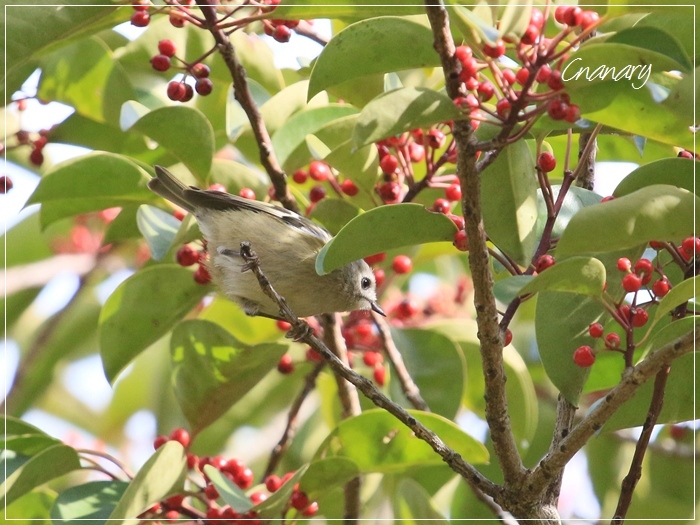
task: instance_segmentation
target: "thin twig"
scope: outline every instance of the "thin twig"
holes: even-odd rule
[[[97,456],[106,459],[114,464],[122,470],[129,479],[133,479],[133,475],[126,465],[118,459],[107,453],[93,450],[85,449],[76,449],[77,454],[85,454]],[[93,461],[88,458],[83,458],[89,461]]]
[[[328,41],[319,35],[312,27],[308,22],[302,20],[298,23],[300,24],[295,28],[295,32],[300,35],[310,39],[315,42],[323,46],[327,45]]]
[[[656,376],[652,398],[645,422],[639,439],[636,446],[634,456],[627,475],[622,482],[620,495],[614,517],[611,521],[611,525],[623,525],[627,512],[631,503],[633,494],[642,472],[642,463],[655,425],[663,406],[665,388],[670,370],[668,367],[659,371]]]
[[[430,408],[420,395],[420,391],[410,375],[406,367],[401,354],[394,342],[391,333],[389,325],[383,317],[373,311],[372,315],[385,351],[388,359],[392,365],[406,399],[411,403],[414,408],[424,411],[430,411]]]
[[[248,118],[259,149],[261,162],[272,182],[276,197],[284,207],[298,213],[299,208],[287,185],[286,175],[279,164],[273,149],[268,131],[256,104],[249,90],[245,69],[239,61],[234,48],[229,38],[218,25],[218,21],[215,0],[196,0],[206,20],[206,26],[213,36],[217,44],[219,51],[231,74],[233,81],[235,99],[240,103]]]
[[[326,364],[320,361],[305,377],[303,388],[294,400],[290,408],[288,413],[286,426],[282,436],[277,444],[272,450],[268,464],[263,475],[263,480],[274,472],[278,465],[282,457],[295,435],[297,430],[297,418],[302,405],[305,400],[315,387],[317,378]]]
[[[341,360],[319,339],[314,336],[312,329],[295,315],[284,300],[274,289],[260,267],[259,261],[248,242],[241,244],[241,255],[247,263],[243,269],[253,271],[263,292],[280,307],[280,316],[293,326],[287,335],[310,346],[322,356],[333,371],[351,383],[378,407],[384,409],[413,431],[415,436],[429,444],[453,470],[474,484],[497,501],[502,493],[502,488],[490,481],[456,452],[449,447],[433,432],[427,428],[402,407],[389,399],[369,380],[343,364]]]

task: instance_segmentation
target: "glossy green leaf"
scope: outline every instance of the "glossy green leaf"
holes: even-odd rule
[[[173,382],[177,399],[194,433],[198,432],[222,415],[258,383],[278,362],[287,349],[286,345],[272,343],[249,346],[243,344],[219,326],[208,321],[196,320],[189,320],[179,324],[173,332],[171,339],[171,356],[174,369],[173,374]]]
[[[239,133],[249,121],[246,112],[240,104],[235,98],[235,90],[232,83],[227,90],[227,110],[225,116],[225,128],[227,137],[236,137]],[[248,88],[251,96],[256,105],[260,107],[272,97],[263,87],[253,80],[248,79]]]
[[[300,490],[305,492],[312,501],[331,490],[332,488],[342,486],[349,481],[357,477],[360,472],[358,466],[352,460],[341,457],[332,457],[334,458],[321,459],[310,463],[300,482]]]
[[[464,386],[464,380],[466,372],[464,359],[458,346],[446,336],[438,332],[425,329],[404,329],[392,328],[392,336],[404,360],[409,373],[418,387],[423,398],[433,412],[452,420],[460,409]],[[397,381],[391,381],[392,398],[406,406],[408,405]]]
[[[324,226],[332,235],[336,235],[348,222],[360,214],[361,210],[347,200],[326,198],[318,202],[309,216],[314,219]]]
[[[378,159],[377,148],[372,144],[356,150],[351,140],[349,140],[333,150],[324,160],[328,164],[337,170],[345,178],[352,179],[361,192],[351,199],[353,204],[365,209],[376,207],[374,187],[378,177]]]
[[[124,206],[114,220],[107,226],[103,240],[104,245],[119,241],[130,239],[135,239],[140,238],[142,234],[139,229],[136,218],[139,207],[139,205]]]
[[[42,450],[36,454],[31,456],[22,455],[10,450],[3,452],[0,467],[6,473],[0,486],[0,506],[4,507],[35,488],[53,479],[80,468],[79,458],[75,450],[71,447],[61,444],[56,444]]]
[[[195,306],[208,291],[207,287],[197,284],[192,277],[192,272],[177,265],[168,264],[151,267],[141,270],[119,285],[105,303],[100,314],[100,351],[106,376],[112,384],[116,377],[131,360],[166,333]]]
[[[194,175],[202,182],[206,182],[211,167],[215,140],[214,131],[209,121],[199,110],[184,106],[172,106],[159,108],[144,114],[137,113],[138,117],[133,123],[124,114],[134,108],[134,104],[128,102],[122,106],[122,129],[126,131],[132,129],[139,132],[153,140],[187,166]],[[187,129],[187,133],[182,132]]]
[[[697,323],[700,317],[691,315],[689,316],[666,323],[658,323],[654,326],[649,328],[647,342],[644,344],[640,359],[644,357],[650,352],[661,347],[666,344],[696,329]],[[696,345],[695,351],[700,350]]]
[[[437,91],[431,89],[418,87],[405,87],[379,95],[366,105],[360,114],[353,135],[353,141],[356,147],[360,147],[373,143],[390,136],[394,136],[418,128],[427,128],[437,123],[464,118],[464,114],[458,109],[449,97]]]
[[[431,242],[452,241],[456,232],[454,224],[447,216],[429,211],[422,205],[408,203],[380,207],[366,212],[347,223],[333,239],[324,246],[316,260],[316,271],[321,275],[328,273],[349,263],[367,256],[392,249]],[[409,229],[405,227],[409,224],[413,226]]]
[[[153,504],[163,499],[167,496],[182,491],[187,471],[187,466],[184,449],[178,441],[168,441],[155,452],[141,468],[124,492],[118,503],[108,519],[117,523],[126,523],[131,519],[135,518]]]
[[[333,120],[357,113],[357,109],[349,105],[333,104],[324,107],[310,108],[293,115],[275,134],[271,139],[278,159],[284,170],[291,171],[306,164],[310,155],[305,140],[307,135],[314,134]]]
[[[696,164],[694,160],[681,158],[665,158],[639,167],[626,176],[615,189],[613,194],[617,197],[627,195],[648,186],[658,184],[670,185],[685,189],[691,192],[695,192],[694,175]]]
[[[233,509],[239,513],[244,513],[253,508],[253,503],[239,487],[225,476],[222,472],[210,465],[204,465],[204,471],[218,491],[221,498]]]
[[[279,516],[284,510],[288,504],[291,495],[296,484],[301,480],[309,465],[303,465],[296,469],[293,476],[268,498],[253,508],[263,519],[269,519]]]
[[[571,186],[567,192],[552,230],[552,238],[559,238],[574,215],[583,208],[600,203],[602,197],[594,192],[575,186]],[[547,220],[547,209],[542,194],[541,189],[537,189],[537,197],[538,217],[536,226],[537,236],[538,241],[541,237]],[[552,185],[554,200],[556,201],[561,187],[560,185]]]
[[[497,158],[482,174],[482,186],[481,190],[483,207],[484,225],[489,238],[503,251],[521,265],[527,266],[536,246],[537,200],[537,190],[538,186],[534,170],[535,165],[528,147],[525,141],[519,141],[504,149]]]
[[[509,2],[504,9],[499,21],[498,29],[500,37],[509,37],[513,39],[519,39],[523,34],[529,25],[532,11],[532,0],[524,2],[516,2],[518,3]]]
[[[343,457],[353,460],[358,466],[361,472],[397,473],[418,465],[441,465],[442,460],[427,443],[415,437],[410,429],[398,421],[386,411],[378,409],[363,412],[361,415],[342,421],[321,446],[316,457]],[[474,464],[484,463],[488,461],[488,452],[482,444],[467,434],[454,423],[438,415],[409,409],[410,414],[436,434],[467,461]]]
[[[424,13],[424,4],[418,0],[389,0],[383,1],[379,4],[369,4],[364,0],[289,0],[279,5],[272,15],[274,18],[287,19],[312,19],[325,18],[356,19],[370,18],[387,15],[407,15]]]
[[[215,158],[212,163],[210,175],[210,182],[223,184],[229,193],[238,194],[241,189],[246,188],[252,189],[260,199],[266,193],[270,183],[267,174],[251,166],[238,162],[225,159]]]
[[[654,316],[654,323],[658,322],[659,320],[672,311],[678,306],[694,298],[698,284],[700,283],[700,276],[696,276],[685,280],[679,283],[672,288],[667,295],[662,298]]]
[[[697,218],[695,209],[698,198],[692,193],[674,186],[664,185],[651,185],[612,201],[583,209],[572,218],[557,246],[556,256],[560,258],[583,253],[596,253],[630,248],[653,240],[666,241],[677,241],[693,234],[693,225]]]
[[[104,152],[97,152],[69,160],[58,165],[45,174],[40,183],[30,198],[28,204],[41,203],[41,223],[43,228],[62,218],[117,206],[153,201],[154,197],[146,185],[150,178],[147,173],[136,164],[121,155]]]
[[[691,70],[693,66],[690,59],[681,45],[676,39],[673,34],[656,27],[642,25],[628,28],[614,34],[604,42],[608,44],[615,43],[628,45],[649,50],[667,57],[682,65],[685,71]]]
[[[138,208],[136,217],[138,228],[141,233],[144,237],[149,247],[153,260],[161,261],[171,247],[180,226],[180,221],[171,214],[153,206],[143,205]]]
[[[9,451],[12,451],[22,456],[32,456],[37,454],[50,447],[60,444],[60,441],[45,434],[29,434],[25,435],[4,436],[2,440],[3,448]]]
[[[82,523],[97,525],[103,524],[110,516],[130,483],[119,481],[93,481],[69,488],[60,494],[55,501],[51,510],[51,520],[71,523],[78,525]]]
[[[281,332],[273,321],[259,316],[251,317],[246,315],[238,305],[218,294],[209,305],[197,317],[201,320],[211,321],[227,331],[240,341],[248,345],[254,345],[263,342],[271,341],[279,338]]]
[[[50,241],[53,236],[67,234],[68,230],[62,222],[42,231],[39,213],[33,213],[11,227],[0,237],[0,259],[5,260],[5,267],[9,269],[13,266],[26,264],[50,257],[54,254],[50,246]]]
[[[0,416],[0,422],[4,430],[4,438],[7,438],[11,436],[15,436],[38,435],[46,436],[47,434],[38,428],[18,418],[10,416]]]
[[[284,83],[280,70],[275,67],[273,52],[263,39],[258,34],[239,31],[235,31],[230,37],[237,56],[245,68],[247,76],[252,79],[271,94],[276,93],[284,88]],[[230,81],[230,72],[225,68],[221,68],[221,74]],[[201,33],[200,28],[192,27],[194,32]]]
[[[541,292],[547,290],[552,291],[569,292],[593,296],[601,296],[605,287],[606,277],[605,265],[597,259],[592,257],[573,257],[562,261],[558,262],[539,274],[520,290],[520,294],[527,294]]]
[[[372,18],[358,22],[347,27],[332,38],[318,57],[311,74],[308,96],[309,100],[319,92],[353,79],[379,73],[380,74],[408,69],[440,66],[440,61],[432,46],[433,37],[426,17],[406,18],[394,16]]]
[[[499,39],[499,32],[492,24],[487,22],[475,14],[476,8],[472,11],[461,5],[455,3],[451,8],[450,12],[455,25],[461,32],[467,42],[475,44],[485,41],[493,44]],[[474,33],[478,37],[475,40]]]
[[[330,154],[331,150],[325,143],[313,134],[309,134],[305,136],[305,145],[311,155],[312,159],[318,160],[322,160],[326,158]]]
[[[396,518],[402,520],[424,520],[437,525],[447,525],[449,522],[439,511],[431,500],[429,493],[416,481],[410,478],[404,478],[399,483],[396,492],[397,500],[394,505],[397,509]]]
[[[38,490],[28,493],[14,501],[4,509],[4,517],[6,522],[10,522],[14,525],[50,525],[50,510],[55,498],[55,492],[46,489],[44,490]]]
[[[503,304],[508,304],[519,295],[522,288],[527,284],[532,281],[535,277],[531,275],[516,275],[507,277],[498,281],[494,284],[493,291],[495,298]]]

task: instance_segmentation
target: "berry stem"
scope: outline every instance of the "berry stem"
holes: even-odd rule
[[[121,469],[124,473],[130,480],[134,477],[126,465],[116,458],[111,455],[107,453],[93,450],[85,449],[76,449],[77,454],[90,455],[97,456],[108,460],[114,464]],[[92,461],[87,458],[82,458],[90,461]]]

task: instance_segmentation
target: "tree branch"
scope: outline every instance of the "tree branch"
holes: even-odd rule
[[[700,332],[695,333],[691,332],[665,345],[656,351],[650,354],[642,361],[635,366],[624,371],[621,382],[608,393],[602,402],[587,414],[560,443],[556,450],[549,452],[532,471],[526,484],[527,490],[536,493],[544,488],[554,476],[560,472],[577,451],[581,449],[590,437],[602,427],[621,405],[632,397],[640,386],[661,370],[669,366],[673,360],[693,350],[693,345],[700,340]]]
[[[268,131],[255,102],[249,90],[245,69],[238,59],[234,48],[225,32],[217,26],[218,21],[215,0],[196,0],[206,20],[206,27],[212,34],[217,44],[219,51],[231,74],[233,81],[235,99],[240,103],[248,118],[260,152],[260,160],[270,178],[274,188],[276,197],[284,207],[295,212],[299,212],[298,206],[287,185],[285,173],[280,166],[274,152]]]
[[[470,121],[455,121],[453,131],[457,147],[457,173],[462,189],[462,205],[467,236],[469,240],[469,264],[474,285],[474,300],[477,316],[478,333],[485,381],[486,416],[497,457],[507,485],[518,482],[524,474],[524,468],[517,449],[509,417],[505,386],[506,378],[502,353],[505,334],[500,330],[496,305],[492,290],[494,283],[490,268],[490,263],[481,207],[481,183],[476,161],[475,139]],[[434,46],[441,58],[448,95],[453,98],[459,95],[462,89],[459,78],[458,63],[454,56],[455,49],[449,27],[447,11],[439,0],[426,0],[426,9],[434,37]]]
[[[378,407],[386,410],[414,432],[416,437],[424,441],[457,473],[478,487],[484,492],[498,501],[503,492],[502,488],[490,481],[452,449],[445,444],[437,435],[422,424],[402,407],[388,399],[371,381],[346,366],[342,362],[322,341],[315,337],[311,328],[291,311],[284,298],[276,292],[260,268],[259,261],[248,242],[241,244],[241,255],[247,263],[243,269],[253,271],[263,292],[280,307],[280,316],[293,326],[288,335],[307,344],[323,356],[330,368],[336,373],[357,387],[357,389]]]

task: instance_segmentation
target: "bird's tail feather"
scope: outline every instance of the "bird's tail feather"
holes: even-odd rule
[[[156,177],[152,178],[148,183],[148,187],[154,192],[169,201],[181,207],[191,213],[194,213],[194,206],[186,199],[185,192],[188,188],[172,174],[167,170],[160,166],[155,166]]]

